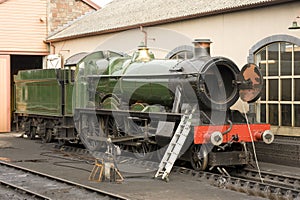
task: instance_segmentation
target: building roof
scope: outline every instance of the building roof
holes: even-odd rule
[[[78,20],[61,30],[51,35],[47,39],[47,41],[52,42],[88,36],[137,28],[141,26],[147,26],[172,22],[199,17],[247,9],[271,5],[281,3],[285,3],[292,0],[225,0],[227,1],[219,0],[140,0],[114,0],[103,8]]]

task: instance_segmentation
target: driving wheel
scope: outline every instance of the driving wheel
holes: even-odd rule
[[[208,154],[206,149],[205,146],[201,145],[198,145],[194,144],[193,146],[192,144],[190,151],[191,149],[191,154],[190,161],[192,166],[194,170],[198,171],[202,171],[205,170],[208,164]]]

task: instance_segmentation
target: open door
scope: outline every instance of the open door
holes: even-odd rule
[[[8,55],[0,55],[0,104],[0,132],[10,132],[11,130],[11,120],[10,113],[11,115],[10,108],[10,56]]]

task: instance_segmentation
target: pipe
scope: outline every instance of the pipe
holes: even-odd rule
[[[230,125],[228,129],[221,134],[223,135],[228,134],[232,129],[232,127],[233,125],[231,120],[227,120],[227,121],[229,124]]]
[[[49,41],[50,47],[50,54],[55,54],[55,49],[56,47],[50,42]],[[51,49],[52,46],[52,50]],[[53,50],[53,52],[51,51]]]

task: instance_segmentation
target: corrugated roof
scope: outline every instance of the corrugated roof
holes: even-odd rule
[[[146,26],[180,20],[226,12],[256,7],[269,5],[277,3],[288,2],[288,0],[208,0],[133,0],[115,0],[103,8],[94,13],[84,17],[65,28],[48,37],[47,41],[56,41],[91,35],[129,29],[138,27],[142,25]]]

